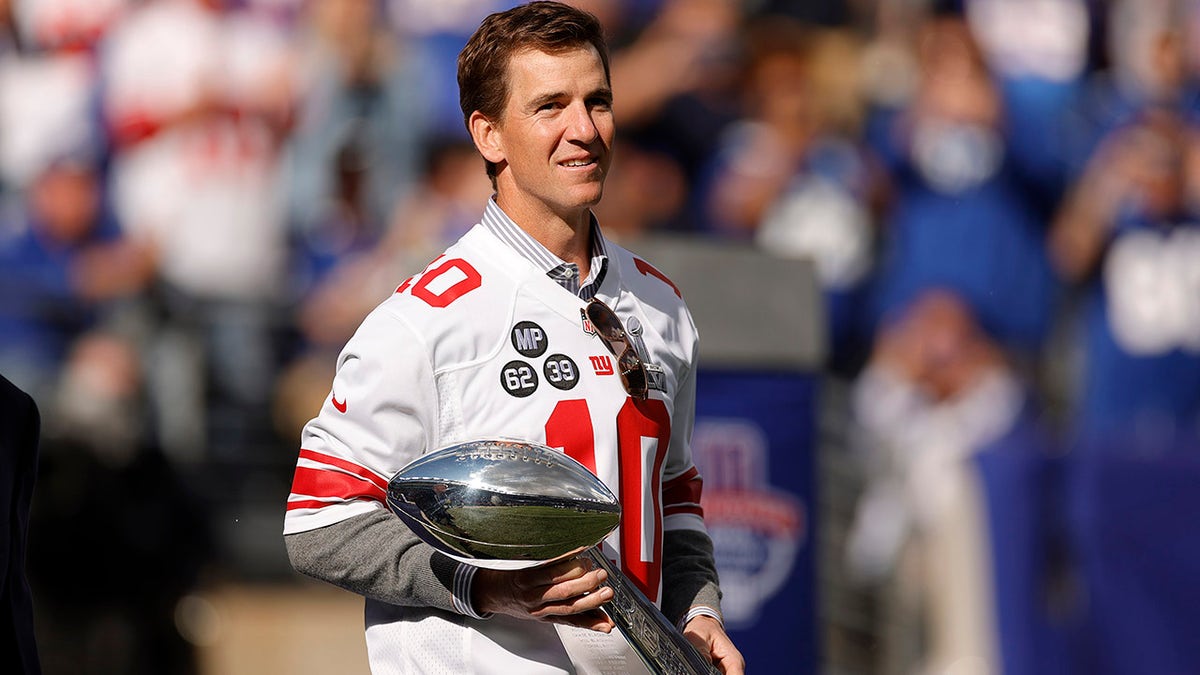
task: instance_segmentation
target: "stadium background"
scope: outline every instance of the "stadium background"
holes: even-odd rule
[[[780,370],[805,375],[800,389],[766,394],[771,486],[792,485],[787,472],[814,472],[789,498],[760,483],[757,502],[798,550],[773,638],[803,646],[792,665],[763,664],[751,672],[894,673],[1183,673],[1200,671],[1194,624],[1200,602],[1200,546],[1188,527],[1197,504],[1200,391],[1200,98],[1200,10],[1187,0],[579,0],[603,19],[612,38],[619,147],[599,216],[607,235],[635,250],[699,244],[758,261],[685,268],[689,301],[726,292],[733,342],[804,340],[803,357]],[[36,397],[45,420],[28,560],[46,673],[362,673],[361,605],[350,595],[296,577],[284,555],[280,528],[300,427],[326,396],[335,354],[366,311],[475,221],[490,187],[461,127],[453,61],[467,34],[503,0],[0,0],[0,371]],[[755,430],[717,424],[698,431],[706,452],[754,446]],[[717,421],[739,398],[702,400]],[[786,506],[798,497],[806,508],[802,535]],[[714,465],[708,480],[718,496],[732,479]],[[751,387],[724,372],[710,375],[714,387]],[[774,279],[767,261],[801,265]]]

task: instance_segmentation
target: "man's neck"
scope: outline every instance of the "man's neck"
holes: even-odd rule
[[[590,271],[591,255],[591,211],[586,208],[565,218],[540,204],[535,205],[506,202],[499,193],[496,197],[496,204],[522,229],[552,253],[564,261],[577,265],[581,279],[586,277]]]

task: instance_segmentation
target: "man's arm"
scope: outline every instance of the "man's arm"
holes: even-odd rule
[[[706,533],[692,530],[676,530],[664,532],[664,581],[663,604],[664,615],[682,627],[683,635],[725,675],[743,675],[745,667],[744,659],[725,632],[720,612],[720,592],[713,555],[713,545]]]
[[[293,567],[302,573],[393,606],[428,606],[477,617],[469,605],[470,580],[476,569],[458,563],[428,547],[383,505],[387,478],[430,445],[437,418],[433,371],[419,335],[392,311],[378,310],[369,314],[340,356],[331,394],[316,419],[306,425],[284,524],[285,542]]]
[[[681,332],[689,340],[687,370],[681,376],[672,417],[673,432],[668,455],[662,499],[664,508],[662,607],[666,616],[680,626],[685,637],[725,675],[744,675],[745,660],[725,632],[720,610],[721,595],[711,541],[704,526],[700,507],[702,480],[694,465],[691,450],[691,440],[695,417],[697,348],[698,340],[694,324],[685,309],[682,323],[688,329]]]
[[[713,558],[713,544],[706,534],[692,530],[669,530],[664,533],[663,552],[664,561],[663,572],[664,584],[662,602],[663,613],[673,624],[680,625],[684,623],[690,610],[696,607],[708,607],[719,615],[721,594],[718,584],[717,572]]]
[[[284,536],[291,564],[297,571],[361,595],[394,605],[430,607],[484,619],[494,611],[522,618],[573,625],[609,633],[613,627],[610,619],[596,608],[611,597],[611,591],[596,592],[604,578],[603,570],[592,570],[585,560],[574,559],[529,570],[505,572],[478,569],[455,561],[425,544],[400,520],[386,511],[378,510],[309,531]]]
[[[687,369],[681,373],[672,416],[672,430],[661,497],[664,517],[662,578],[663,585],[661,606],[665,617],[681,627],[697,613],[707,613],[720,620],[720,593],[712,543],[705,529],[700,505],[703,481],[694,464],[691,448],[691,439],[695,420],[697,339],[694,325],[685,310],[680,320],[687,330],[681,331],[687,343]]]
[[[382,510],[376,510],[317,529],[286,535],[284,539],[292,565],[299,572],[358,594],[391,604],[405,606],[425,606],[457,612],[453,599],[454,578],[460,564],[426,545],[394,515]]]

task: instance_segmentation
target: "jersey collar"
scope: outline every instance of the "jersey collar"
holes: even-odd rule
[[[580,280],[577,265],[562,260],[531,236],[511,219],[497,204],[493,195],[486,205],[481,224],[519,255],[571,293],[583,299],[591,299],[607,274],[608,258],[606,243],[594,214],[589,213],[591,242],[591,263],[589,277]]]

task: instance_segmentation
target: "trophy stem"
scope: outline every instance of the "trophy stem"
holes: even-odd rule
[[[606,612],[649,670],[653,675],[720,675],[715,667],[671,624],[657,607],[623,574],[615,568],[597,546],[590,549],[586,553],[595,564],[607,572],[609,578],[604,584],[613,590],[614,598],[604,605]]]

